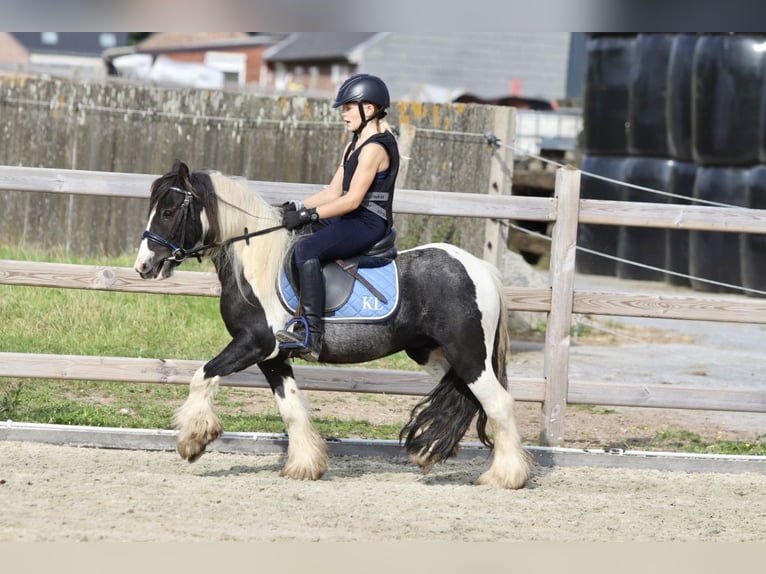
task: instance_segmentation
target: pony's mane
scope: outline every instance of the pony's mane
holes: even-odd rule
[[[242,291],[240,280],[244,276],[263,306],[270,323],[285,312],[276,295],[275,287],[278,275],[284,260],[289,234],[284,228],[253,238],[249,242],[238,241],[231,244],[226,251],[232,265],[232,271]],[[209,198],[210,205],[215,203],[217,208],[210,209],[206,207],[206,211],[217,212],[218,240],[222,242],[245,233],[245,228],[250,232],[280,225],[281,217],[279,210],[271,206],[256,193],[247,189],[243,179],[225,176],[219,172],[206,173],[212,184],[215,198]],[[209,225],[214,226],[216,222],[211,221]],[[224,255],[220,253],[212,257]]]

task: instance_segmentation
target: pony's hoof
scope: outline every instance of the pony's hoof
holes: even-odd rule
[[[280,472],[281,477],[297,480],[308,480],[313,481],[318,480],[324,475],[328,468],[329,464],[325,449],[321,448],[319,455],[313,459],[302,459],[298,457],[289,457]],[[319,443],[321,447],[324,447],[323,443]]]
[[[526,479],[499,479],[496,475],[486,472],[480,476],[477,482],[478,485],[488,486],[505,489],[510,489],[514,490],[523,488],[526,484]]]
[[[296,480],[306,480],[313,481],[318,480],[323,476],[327,469],[327,467],[301,467],[286,465],[279,473],[280,477]]]
[[[528,481],[530,473],[528,468],[522,468],[509,472],[499,472],[495,469],[491,468],[478,477],[477,484],[482,485],[505,489],[510,489],[515,490],[524,488]]]
[[[199,426],[196,431],[181,430],[177,439],[177,451],[181,457],[191,463],[199,459],[205,452],[206,446],[218,438],[223,433],[223,427],[220,421],[217,417],[213,417],[204,424]]]
[[[196,462],[205,452],[206,445],[189,441],[179,441],[177,444],[177,451],[181,457],[191,463]]]

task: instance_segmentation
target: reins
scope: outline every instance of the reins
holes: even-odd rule
[[[236,241],[245,241],[249,245],[249,239],[285,228],[282,224],[252,232],[249,232],[247,227],[244,228],[244,234],[230,238],[222,242],[213,242],[188,250],[182,247],[185,236],[185,223],[189,213],[193,213],[192,201],[193,195],[190,191],[177,187],[169,187],[170,190],[185,194],[181,215],[171,231],[171,238],[181,226],[181,235],[180,246],[165,238],[149,230],[145,230],[142,237],[171,249],[171,255],[161,261],[173,261],[179,264],[189,257],[196,257],[200,262],[202,256],[207,250],[218,247],[227,247]],[[241,211],[243,209],[236,207]]]
[[[198,259],[209,249],[222,246],[227,247],[231,244],[238,241],[245,241],[246,245],[249,245],[249,239],[276,231],[285,227],[282,224],[253,232],[249,232],[247,227],[244,228],[244,234],[230,238],[222,242],[212,242],[193,249],[188,251],[182,250],[182,259],[173,259],[174,261],[181,262],[188,257],[197,257]]]

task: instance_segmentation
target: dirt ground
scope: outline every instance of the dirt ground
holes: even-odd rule
[[[401,459],[334,457],[327,475],[317,483],[280,479],[281,455],[245,455],[210,453],[191,466],[170,452],[122,451],[7,442],[0,444],[0,509],[0,541],[416,541],[761,541],[766,531],[766,478],[759,474],[694,474],[649,470],[536,467],[529,487],[515,492],[472,485],[487,464],[483,459],[445,463],[424,477]]]

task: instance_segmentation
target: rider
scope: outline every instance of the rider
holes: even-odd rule
[[[393,192],[399,166],[398,146],[385,118],[391,99],[386,84],[378,77],[368,74],[357,74],[347,79],[339,88],[333,108],[339,108],[347,129],[353,133],[353,138],[346,148],[341,163],[327,187],[303,200],[293,200],[282,205],[284,226],[291,230],[312,223],[314,231],[298,242],[295,249],[295,262],[298,272],[300,304],[309,332],[307,347],[302,345],[305,338],[302,323],[296,323],[295,331],[279,330],[276,335],[279,343],[287,343],[286,348],[291,355],[317,361],[322,347],[325,295],[321,266],[324,262],[354,256],[367,250],[382,238],[391,229]]]

